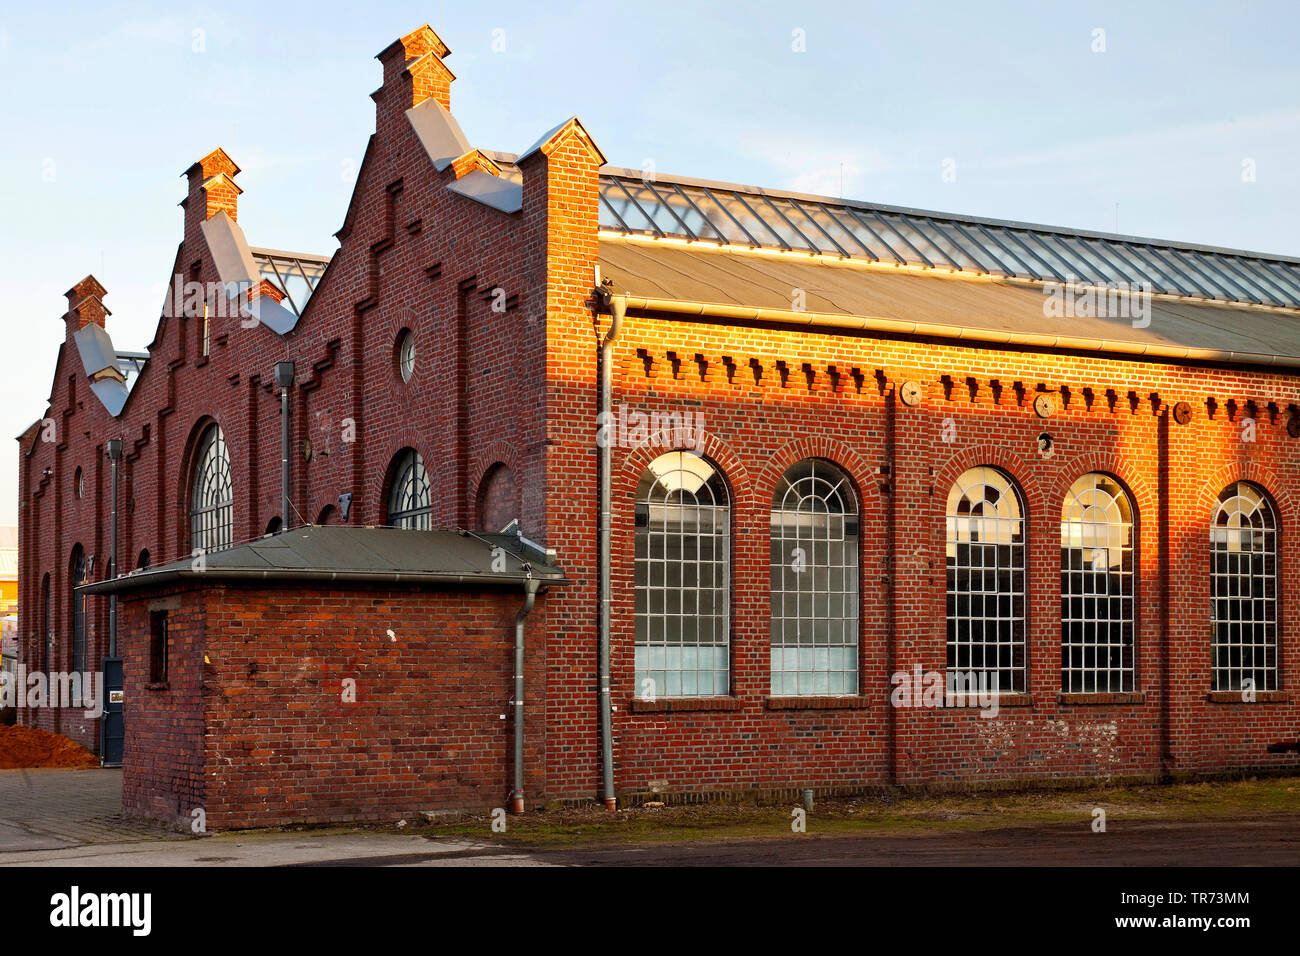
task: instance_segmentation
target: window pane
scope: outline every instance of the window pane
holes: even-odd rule
[[[1247,482],[1237,482],[1224,489],[1218,499],[1210,527],[1212,646],[1212,690],[1244,690],[1250,680],[1255,690],[1277,690],[1277,588],[1276,515],[1264,491]]]
[[[428,476],[422,457],[414,450],[408,449],[399,454],[394,469],[389,498],[387,524],[394,527],[429,531],[431,527],[431,494]]]
[[[1062,691],[1076,693],[1131,692],[1134,688],[1134,630],[1132,597],[1134,592],[1133,513],[1129,498],[1115,480],[1106,475],[1088,474],[1078,479],[1066,495],[1061,518],[1061,597]]]
[[[947,584],[948,592],[947,637],[948,689],[956,690],[959,670],[967,688],[974,679],[976,687],[1005,692],[1025,690],[1025,627],[1024,608],[1025,578],[1023,505],[1017,488],[1005,474],[991,467],[975,467],[961,475],[950,490],[947,505]]]
[[[810,459],[788,468],[774,491],[770,523],[771,629],[771,691],[772,695],[857,694],[858,605],[856,599],[858,572],[857,501],[845,473],[828,462]]]
[[[709,461],[691,452],[672,452],[653,460],[639,484],[636,508],[636,694],[670,696],[723,695],[729,693],[729,498],[720,473]]]
[[[220,426],[212,424],[203,434],[199,442],[191,496],[191,534],[192,548],[208,552],[230,547],[233,542],[233,482],[228,452]]]

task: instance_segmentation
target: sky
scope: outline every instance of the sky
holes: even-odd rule
[[[182,226],[183,170],[218,145],[241,166],[240,223],[254,246],[331,254],[375,116],[369,94],[380,85],[379,50],[427,21],[451,48],[452,109],[473,146],[519,153],[545,131],[576,113],[613,165],[945,211],[1300,256],[1300,62],[1295,55],[1300,6],[1294,3],[1045,3],[589,2],[276,3],[62,3],[0,14],[0,524],[17,523],[18,433],[44,415],[63,331],[64,292],[89,273],[106,286],[110,333],[118,349],[142,349],[151,341]]]

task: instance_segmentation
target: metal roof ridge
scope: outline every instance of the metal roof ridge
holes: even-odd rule
[[[325,255],[313,253],[306,253],[250,246],[249,250],[255,256],[260,256],[292,258],[323,263],[327,263],[332,260],[332,255]]]
[[[1300,257],[1181,241],[1106,232],[1039,223],[983,217],[836,197],[668,174],[656,171],[650,182],[666,181],[682,185],[729,190],[745,194],[810,202],[831,203],[847,207],[907,216],[926,216],[950,221],[1045,233],[1122,242],[1132,242],[1159,248],[1171,248],[1300,265]],[[645,171],[605,165],[598,170],[599,175],[642,181]]]

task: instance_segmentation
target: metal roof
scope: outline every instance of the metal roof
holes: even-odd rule
[[[769,249],[944,271],[1063,283],[1073,281],[1106,288],[1149,287],[1153,292],[1192,298],[1300,309],[1300,259],[1204,246],[966,216],[772,190],[604,167],[600,179],[600,229],[610,232]]]
[[[484,534],[445,530],[422,531],[390,528],[343,526],[305,526],[205,555],[203,570],[197,570],[191,558],[81,586],[77,591],[90,594],[117,593],[177,582],[232,581],[347,583],[482,586],[518,585],[531,578],[546,584],[567,584],[564,574],[548,555],[535,551],[513,534]],[[495,557],[501,570],[493,569]]]
[[[75,333],[73,337],[87,377],[91,377],[104,369],[112,369],[120,373],[115,350],[109,334],[102,326],[90,322]]]
[[[849,260],[758,254],[730,247],[605,238],[597,243],[601,271],[635,308],[689,315],[718,315],[728,319],[810,324],[817,317],[846,330],[953,338],[978,343],[1004,343],[1171,358],[1300,367],[1300,324],[1293,313],[1236,305],[1152,297],[1145,303],[1150,312],[1138,321],[1118,316],[1048,314],[1045,308],[1047,286],[998,278],[965,278],[946,273],[882,270]],[[804,289],[803,311],[792,309],[791,289]]]
[[[420,140],[436,169],[440,172],[471,149],[470,143],[456,120],[437,98],[432,96],[405,112],[408,121]]]
[[[522,207],[522,185],[508,178],[495,176],[481,170],[473,170],[460,179],[448,184],[447,189],[507,213],[518,212]]]

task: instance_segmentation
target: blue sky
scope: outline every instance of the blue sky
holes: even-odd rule
[[[242,168],[240,220],[253,245],[331,253],[374,117],[369,93],[381,82],[375,54],[398,36],[428,21],[452,48],[452,108],[474,146],[518,152],[557,122],[577,113],[613,164],[728,181],[839,195],[871,201],[1106,230],[1300,256],[1300,67],[1295,56],[1300,10],[1294,3],[749,3],[433,3],[63,3],[0,15],[0,290],[6,313],[0,324],[0,524],[16,521],[17,433],[43,414],[62,332],[63,292],[90,272],[107,287],[111,334],[119,348],[141,348],[151,339],[181,228],[182,170],[215,146],[223,145]]]

